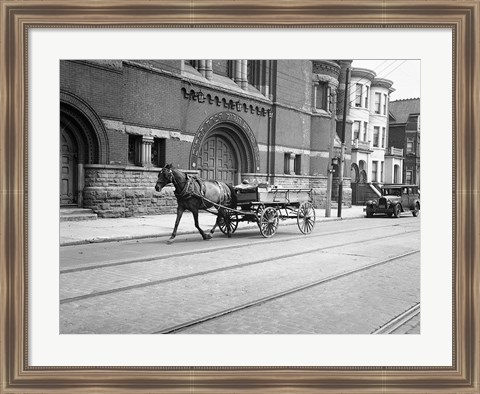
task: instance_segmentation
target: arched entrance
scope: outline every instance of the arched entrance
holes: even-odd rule
[[[201,178],[212,179],[232,184],[237,182],[238,164],[237,152],[230,142],[219,134],[215,134],[207,138],[203,144],[200,154],[197,159],[197,169],[199,170]]]
[[[98,135],[88,116],[97,116],[90,113],[86,114],[75,106],[61,101],[60,110],[60,206],[78,205],[82,206],[83,180],[83,168],[84,164],[97,164],[101,162],[100,156],[104,156],[105,147],[101,146]]]
[[[77,203],[77,168],[78,148],[76,142],[68,132],[62,129],[61,132],[60,167],[60,205],[68,205]]]
[[[244,119],[232,112],[222,112],[211,116],[203,122],[196,134],[191,149],[190,168],[199,170],[200,176],[204,178],[213,179],[233,184],[240,183],[242,173],[256,173],[259,169],[259,151],[254,134]]]
[[[351,167],[352,179],[351,183],[352,193],[352,205],[363,205],[365,204],[369,194],[369,185],[366,183],[367,179],[367,174],[364,169],[365,163],[362,159],[359,164],[353,163]]]

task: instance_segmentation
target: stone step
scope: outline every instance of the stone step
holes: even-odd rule
[[[98,215],[94,213],[92,209],[88,209],[75,207],[73,208],[60,208],[60,222],[69,221],[95,220],[98,218]]]

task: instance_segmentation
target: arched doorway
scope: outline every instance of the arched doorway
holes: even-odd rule
[[[218,134],[214,134],[206,139],[202,146],[200,154],[197,159],[197,168],[200,173],[200,177],[207,179],[213,179],[232,184],[237,183],[237,175],[239,166],[237,154],[236,150],[228,140]]]
[[[240,183],[242,174],[249,173],[256,173],[260,168],[259,149],[253,132],[246,121],[237,114],[230,112],[220,112],[209,117],[200,126],[196,134],[192,145],[190,159],[190,168],[199,171],[201,177],[218,180],[233,184]]]
[[[365,170],[361,170],[360,172],[359,181],[361,183],[366,183],[367,181],[367,174]]]
[[[83,168],[84,164],[96,164],[100,163],[101,147],[95,128],[86,116],[76,107],[66,103],[62,102],[60,106],[60,194],[60,206],[82,205],[83,181]]]
[[[78,148],[76,142],[68,132],[62,129],[61,132],[60,166],[60,205],[69,205],[77,203],[77,168]]]
[[[352,205],[364,205],[368,197],[369,191],[369,185],[366,183],[367,179],[367,174],[365,170],[365,162],[362,160],[360,160],[359,165],[353,162],[351,167],[352,179],[351,183],[352,193]]]

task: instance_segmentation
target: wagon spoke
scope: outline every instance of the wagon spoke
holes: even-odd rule
[[[228,227],[227,229],[227,224],[224,216],[220,216],[219,220],[218,225],[222,233],[227,234],[228,234],[228,229],[230,230],[230,234],[233,234],[236,230],[238,226],[238,214],[235,212],[229,211],[225,214],[229,217],[228,223]]]
[[[300,205],[298,210],[297,217],[297,223],[300,230],[303,234],[309,234],[313,230],[315,223],[315,210],[313,206],[310,202],[305,202]]]
[[[262,213],[260,217],[260,231],[263,236],[267,238],[273,236],[276,232],[278,226],[279,218],[278,213],[276,209],[272,207],[267,207]]]

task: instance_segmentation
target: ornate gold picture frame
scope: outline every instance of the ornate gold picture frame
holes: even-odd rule
[[[479,153],[480,45],[479,34],[480,0],[449,1],[435,0],[407,1],[403,0],[297,1],[290,2],[241,0],[237,1],[135,1],[1,0],[0,103],[0,322],[0,393],[90,392],[241,393],[255,392],[268,393],[291,392],[298,393],[357,392],[374,393],[480,393],[479,266]],[[28,34],[30,28],[93,27],[140,27],[256,28],[261,27],[284,28],[288,27],[427,28],[451,28],[453,32],[453,155],[454,159],[453,266],[453,365],[449,367],[288,367],[107,367],[35,367],[28,364],[28,186],[27,118],[28,110]]]

